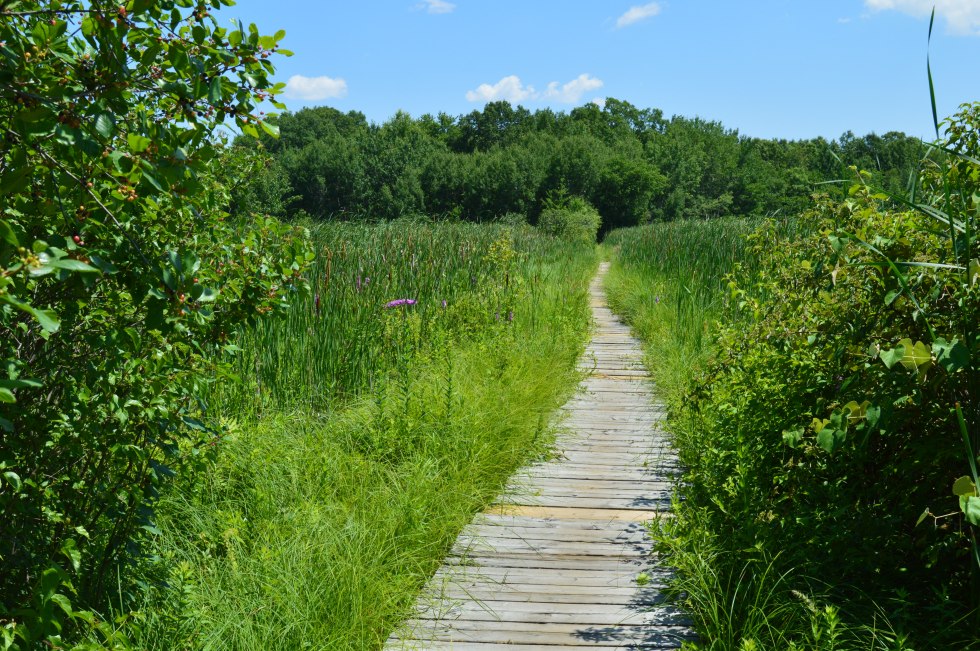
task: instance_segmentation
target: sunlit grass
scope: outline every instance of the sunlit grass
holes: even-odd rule
[[[314,232],[322,255],[313,278],[314,291],[286,321],[250,335],[244,343],[245,390],[218,392],[230,433],[221,441],[217,463],[187,492],[176,491],[163,503],[159,551],[170,570],[143,610],[141,647],[149,649],[376,649],[410,609],[417,593],[474,512],[489,504],[517,465],[545,449],[550,415],[577,383],[574,365],[588,330],[587,285],[595,266],[595,247],[568,245],[530,230],[491,226],[402,224],[373,227],[330,225]],[[414,305],[383,306],[398,298],[413,298]]]
[[[760,221],[744,219],[720,219],[716,220],[660,223],[615,231],[606,238],[604,245],[613,251],[613,264],[605,281],[611,305],[628,320],[631,326],[647,344],[648,364],[662,392],[681,392],[687,381],[711,351],[711,333],[716,322],[724,316],[728,308],[725,278],[737,265],[750,266],[745,238]]]

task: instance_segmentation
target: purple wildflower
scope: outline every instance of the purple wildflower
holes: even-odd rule
[[[446,309],[448,304],[446,299],[443,299],[441,303],[442,308]]]
[[[510,322],[512,322],[514,317],[514,313],[511,309],[511,311],[508,311],[507,317],[507,321]]]
[[[407,298],[403,298],[390,301],[384,306],[386,309],[400,306],[405,305],[413,305],[417,302],[415,299]]]
[[[655,303],[658,304],[659,304],[660,300],[660,298],[661,297],[657,296],[655,298]]]

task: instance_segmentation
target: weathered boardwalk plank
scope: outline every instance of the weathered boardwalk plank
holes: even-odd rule
[[[665,410],[653,400],[638,343],[607,308],[601,287],[602,267],[591,288],[596,331],[578,366],[589,373],[580,390],[562,409],[565,432],[559,439],[553,458],[524,468],[512,478],[496,506],[477,516],[458,538],[449,557],[432,578],[416,606],[416,614],[389,638],[385,650],[454,651],[556,651],[560,649],[676,649],[693,637],[683,613],[663,602],[661,591],[670,569],[657,566],[643,522],[669,515],[671,481],[678,471],[676,458],[658,426]],[[640,587],[635,579],[640,571],[649,579]]]

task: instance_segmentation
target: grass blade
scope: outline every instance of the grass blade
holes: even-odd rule
[[[937,141],[939,138],[939,124],[935,88],[933,78],[931,71],[931,63],[929,51],[934,24],[935,14],[935,7],[933,7],[930,20],[927,43],[927,71],[929,87],[932,113],[936,137]]]

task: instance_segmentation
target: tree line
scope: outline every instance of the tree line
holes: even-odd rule
[[[609,98],[602,107],[592,103],[560,113],[547,108],[534,111],[499,100],[463,116],[425,114],[417,119],[401,111],[382,124],[370,123],[360,111],[342,112],[329,107],[307,108],[275,118],[281,137],[241,140],[241,147],[262,147],[270,157],[264,173],[236,194],[238,209],[289,217],[305,214],[318,219],[390,219],[413,214],[481,222],[518,214],[534,224],[550,202],[573,196],[584,198],[602,214],[602,231],[654,221],[739,215],[794,214],[806,208],[817,184],[850,177],[849,165],[871,172],[873,184],[893,192],[903,191],[926,150],[921,140],[897,132],[859,137],[848,131],[838,139],[776,140],[746,137],[716,121],[678,116],[666,118],[660,109],[640,109],[625,101]],[[823,191],[842,194],[844,185],[828,184]]]

